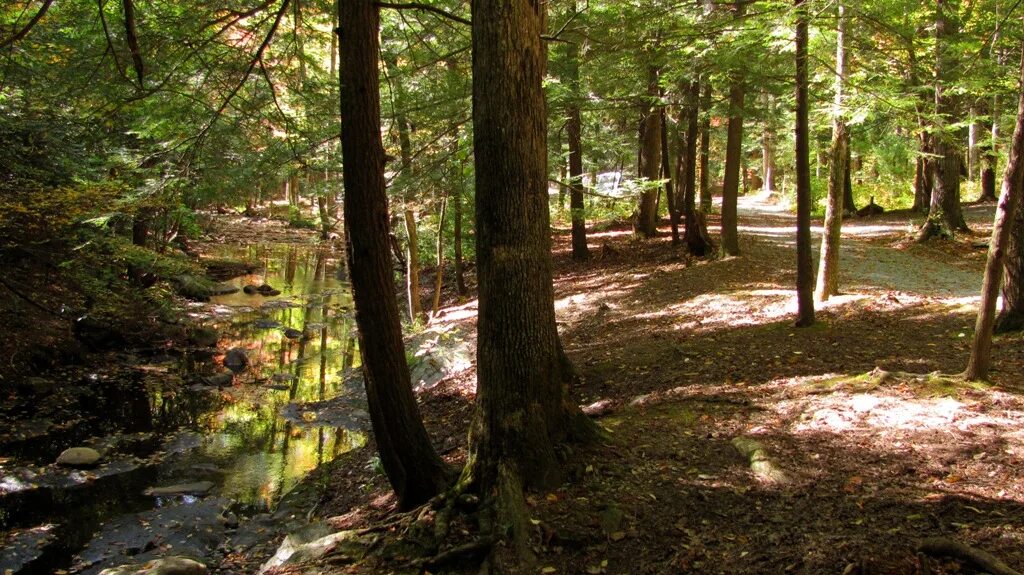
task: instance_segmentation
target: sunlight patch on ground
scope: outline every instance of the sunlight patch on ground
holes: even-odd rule
[[[702,294],[689,300],[656,311],[633,315],[636,319],[648,320],[674,317],[678,320],[673,329],[687,329],[748,326],[767,323],[796,313],[796,299],[794,290],[777,289],[756,289],[717,294]]]

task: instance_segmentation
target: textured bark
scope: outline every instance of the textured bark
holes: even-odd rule
[[[435,286],[431,311],[431,316],[436,316],[439,311],[441,295],[443,287],[444,269],[444,226],[448,201],[447,194],[441,200],[438,217],[438,226],[435,249],[436,259]]]
[[[424,502],[447,487],[449,476],[447,467],[434,450],[422,422],[413,393],[401,334],[399,313],[392,273],[389,245],[389,220],[384,178],[384,154],[380,133],[378,9],[371,0],[348,0],[339,4],[341,57],[340,76],[340,101],[344,186],[345,192],[344,213],[349,271],[351,278],[367,397],[373,431],[383,467],[402,507],[409,508]]]
[[[712,198],[710,188],[709,159],[710,147],[710,123],[711,85],[710,81],[705,80],[702,93],[700,107],[704,112],[700,124],[700,161],[699,200],[701,211],[706,214],[712,209]]]
[[[1014,219],[1006,253],[1002,292],[1003,298],[1003,306],[995,326],[995,331],[999,333],[1024,329],[1024,209],[1018,209]]]
[[[837,39],[834,90],[833,132],[830,150],[830,168],[827,201],[820,252],[817,280],[814,295],[817,300],[823,302],[838,293],[839,251],[849,166],[848,156],[849,140],[843,112],[843,85],[846,63],[844,6],[838,1],[837,12]]]
[[[541,83],[544,74],[545,48],[541,39],[544,5],[536,0],[472,0],[473,87],[473,122],[475,143],[477,240],[479,292],[477,367],[478,391],[466,473],[484,497],[491,527],[504,535],[507,527],[518,559],[530,552],[525,544],[530,528],[521,489],[556,487],[564,478],[555,446],[593,429],[568,396],[574,372],[560,345],[554,315],[550,228],[547,193],[545,101]]]
[[[711,244],[707,231],[703,214],[696,209],[696,168],[700,89],[700,78],[692,81],[689,85],[684,108],[687,128],[685,141],[686,147],[685,153],[681,154],[685,161],[681,170],[682,174],[680,185],[683,190],[683,204],[682,209],[685,215],[685,240],[689,253],[698,257],[704,257],[711,249]]]
[[[739,190],[743,132],[743,111],[745,92],[745,79],[740,71],[735,71],[730,75],[729,110],[725,163],[722,194],[721,223],[721,249],[724,256],[739,256],[737,205]],[[734,6],[734,17],[740,19],[744,10],[744,4],[738,1]]]
[[[1005,253],[1019,202],[1024,176],[1024,92],[1022,90],[1019,101],[1017,118],[1008,160],[1004,175],[990,242],[971,354],[964,376],[968,379],[986,379],[991,362],[991,349],[996,307],[1002,276]],[[1024,90],[1024,56],[1022,54],[1020,88]]]
[[[795,326],[804,327],[812,325],[815,321],[813,295],[814,276],[811,249],[810,224],[810,208],[811,200],[809,154],[808,98],[808,75],[807,52],[808,35],[807,12],[804,0],[794,0],[797,12],[796,39],[796,119],[795,140],[796,162],[797,218],[796,245],[797,253],[797,281],[798,315]]]
[[[918,234],[919,241],[925,241],[933,237],[952,237],[955,231],[968,231],[960,205],[960,177],[961,155],[954,136],[946,131],[945,127],[954,122],[955,104],[952,97],[946,93],[946,87],[954,82],[953,74],[956,66],[956,61],[949,41],[956,31],[956,25],[949,16],[957,10],[949,0],[937,0],[935,33],[936,43],[935,74],[935,110],[940,123],[933,135],[933,151],[936,156],[932,164],[932,186],[928,218]]]
[[[643,104],[643,120],[640,132],[639,155],[639,176],[646,179],[648,183],[658,180],[661,163],[661,110],[656,104],[660,94],[658,83],[659,72],[657,66],[649,66],[648,71],[648,79],[647,98]],[[641,195],[636,225],[636,232],[643,237],[650,238],[656,236],[658,189],[650,184]]]
[[[678,196],[677,187],[681,188],[682,184],[679,171],[684,160],[684,151],[680,145],[677,129],[677,161],[676,166],[677,170],[674,174],[671,170],[667,114],[663,107],[661,120],[662,178],[666,180],[665,184],[667,205],[670,219],[672,246],[678,245],[680,241],[679,231],[680,209],[680,200]]]
[[[581,93],[579,74],[579,42],[571,42],[568,49],[568,76],[570,88],[572,92],[571,102],[567,110],[567,121],[566,128],[569,152],[570,206],[571,222],[572,254],[574,260],[583,261],[589,258],[586,234],[583,177],[582,146],[582,125],[580,105]],[[573,3],[573,14],[577,13],[575,3]]]

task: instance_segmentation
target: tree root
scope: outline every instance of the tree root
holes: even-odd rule
[[[733,439],[732,444],[739,454],[749,461],[750,468],[754,475],[763,480],[773,483],[784,483],[788,481],[788,476],[770,457],[763,444],[753,438],[740,436]]]
[[[484,556],[489,552],[496,542],[490,537],[484,537],[439,553],[431,557],[415,559],[401,566],[402,569],[434,569],[455,561],[463,559],[472,559]]]
[[[986,551],[971,547],[949,538],[941,537],[923,539],[918,546],[918,551],[933,556],[943,556],[952,557],[969,563],[981,570],[994,575],[1023,575],[1018,571],[1014,570]]]

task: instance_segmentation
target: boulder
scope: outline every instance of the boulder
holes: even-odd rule
[[[281,294],[281,292],[269,285],[264,283],[257,288],[258,294],[265,296],[276,296]]]
[[[141,565],[126,565],[102,570],[99,575],[208,575],[208,569],[204,564],[188,558],[172,556],[154,560]]]
[[[94,449],[87,447],[73,447],[63,451],[58,457],[55,464],[68,467],[92,467],[96,465],[102,457],[100,453]]]
[[[365,556],[367,549],[373,545],[377,538],[373,535],[360,534],[358,530],[342,531],[315,538],[316,533],[322,533],[325,528],[322,524],[315,524],[298,532],[287,536],[275,555],[263,565],[259,572],[262,574],[279,567],[315,561],[330,553],[332,557],[345,558],[355,561]]]
[[[216,345],[220,338],[219,332],[214,328],[199,326],[190,331],[188,336],[189,342],[198,347],[212,347]]]
[[[249,366],[249,359],[244,349],[235,347],[227,351],[223,360],[223,365],[234,373],[243,373]]]

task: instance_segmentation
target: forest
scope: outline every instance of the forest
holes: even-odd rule
[[[140,575],[386,573],[628,573],[1009,575],[1024,573],[1024,211],[1024,9],[1020,0],[548,0],[191,0],[7,0],[0,9],[0,314],[7,336],[0,339],[0,570],[5,574]]]

